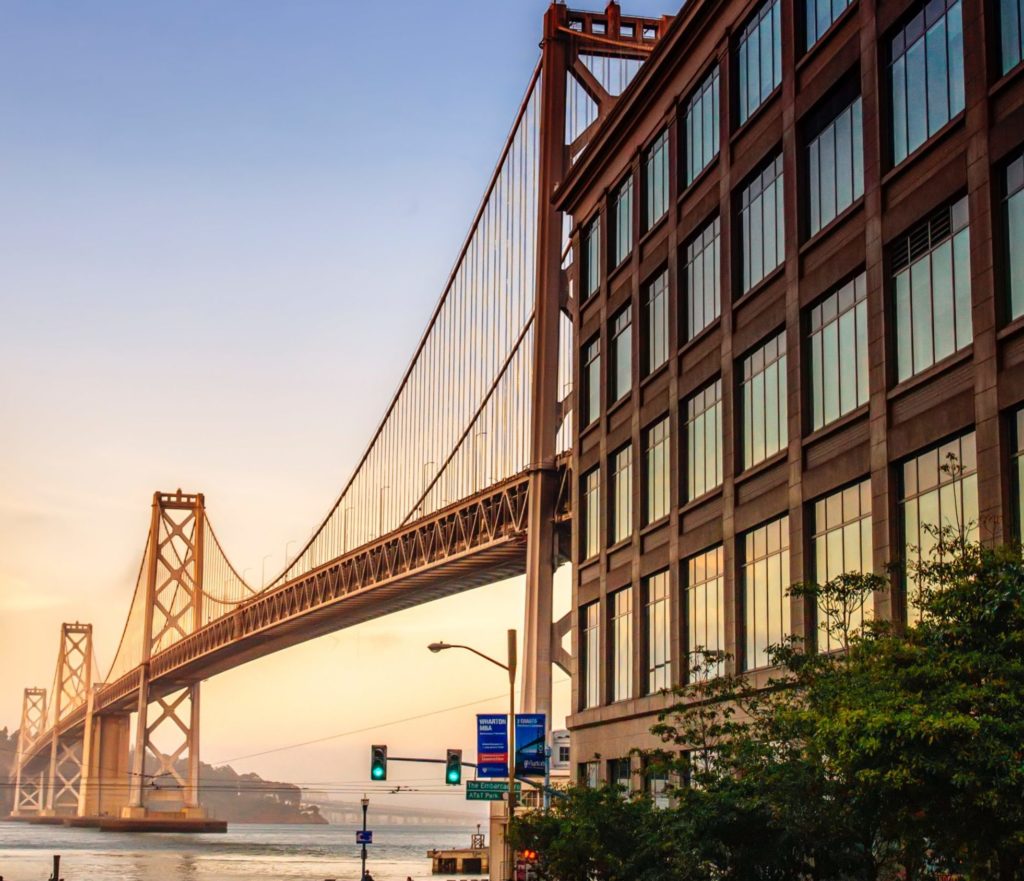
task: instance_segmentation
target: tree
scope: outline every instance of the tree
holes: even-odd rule
[[[673,878],[677,881],[760,879],[767,881],[909,881],[955,875],[974,881],[1024,879],[1024,565],[1019,548],[987,548],[966,539],[964,530],[936,530],[933,553],[905,573],[917,588],[918,622],[901,629],[879,621],[856,626],[867,595],[890,585],[877,575],[846,574],[825,585],[798,585],[792,591],[817,606],[837,652],[816,654],[794,639],[771,650],[779,672],[766,689],[754,690],[743,676],[721,675],[723,656],[700,652],[676,701],[653,729],[667,748],[643,754],[648,769],[672,774],[674,806],[660,812],[644,797],[627,804],[614,790],[576,790],[550,814],[523,817],[513,835],[541,853],[546,878],[558,881]]]

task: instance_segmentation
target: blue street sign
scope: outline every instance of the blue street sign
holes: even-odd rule
[[[373,834],[372,830],[356,830],[356,843],[365,845],[366,844],[373,844]]]
[[[508,724],[506,715],[477,714],[477,778],[508,778]]]
[[[543,776],[545,772],[545,733],[546,721],[545,714],[517,714],[515,734],[516,760],[516,776]]]

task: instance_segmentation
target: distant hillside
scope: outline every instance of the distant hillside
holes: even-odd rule
[[[200,800],[211,816],[234,823],[327,824],[316,805],[303,805],[301,788],[292,784],[264,780],[254,773],[239,774],[229,766],[214,767],[200,762]]]
[[[256,774],[239,774],[230,766],[215,767],[200,762],[200,801],[213,817],[235,823],[296,824],[327,824],[316,805],[302,805],[302,793],[299,787],[291,784],[264,780]],[[7,728],[0,728],[0,817],[6,817],[13,807],[13,786],[8,783],[16,757],[17,732],[8,733]],[[187,772],[187,763],[181,762],[178,770],[184,776]]]

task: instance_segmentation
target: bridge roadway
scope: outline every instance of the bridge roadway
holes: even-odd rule
[[[149,697],[150,701],[281,649],[397,611],[525,573],[529,471],[524,472],[377,539],[276,588],[266,590],[154,656],[149,662]],[[92,711],[97,715],[134,712],[144,671],[141,665],[113,682],[97,688]],[[557,466],[560,487],[559,548],[565,554],[569,532],[567,466],[564,457]],[[24,766],[47,759],[54,732],[51,726],[26,749]],[[85,726],[87,708],[84,704],[60,719],[58,734],[64,738]]]

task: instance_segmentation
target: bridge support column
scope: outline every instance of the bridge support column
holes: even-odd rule
[[[183,684],[168,693],[153,688],[149,661],[152,656],[202,627],[204,602],[203,583],[203,545],[205,506],[203,494],[185,494],[179,490],[175,493],[155,493],[153,500],[146,588],[143,657],[140,673],[131,796],[121,815],[130,818],[144,817],[148,813],[175,813],[197,818],[206,816],[199,802],[199,683]]]
[[[78,708],[90,698],[92,672],[92,625],[76,623],[72,624],[64,623],[62,627],[52,719],[53,730],[45,807],[41,814],[48,816],[78,814],[84,743],[82,733],[61,734],[60,723],[66,714]]]
[[[78,810],[79,816],[119,816],[123,808],[128,805],[130,797],[130,746],[130,714],[91,715],[91,722],[87,727],[83,773]]]
[[[44,793],[43,774],[33,775],[25,766],[25,754],[31,743],[37,739],[45,728],[46,710],[46,690],[37,688],[24,689],[23,704],[15,764],[14,794],[12,816],[39,815],[44,808]]]
[[[557,559],[555,514],[558,492],[556,462],[559,421],[558,379],[559,373],[559,339],[563,293],[561,216],[550,200],[566,169],[566,84],[570,52],[561,28],[568,26],[566,7],[552,3],[545,16],[542,49],[542,78],[536,268],[535,340],[532,387],[531,465],[527,538],[526,605],[521,704],[524,711],[545,713],[549,729],[551,724],[553,641],[553,582]]]

